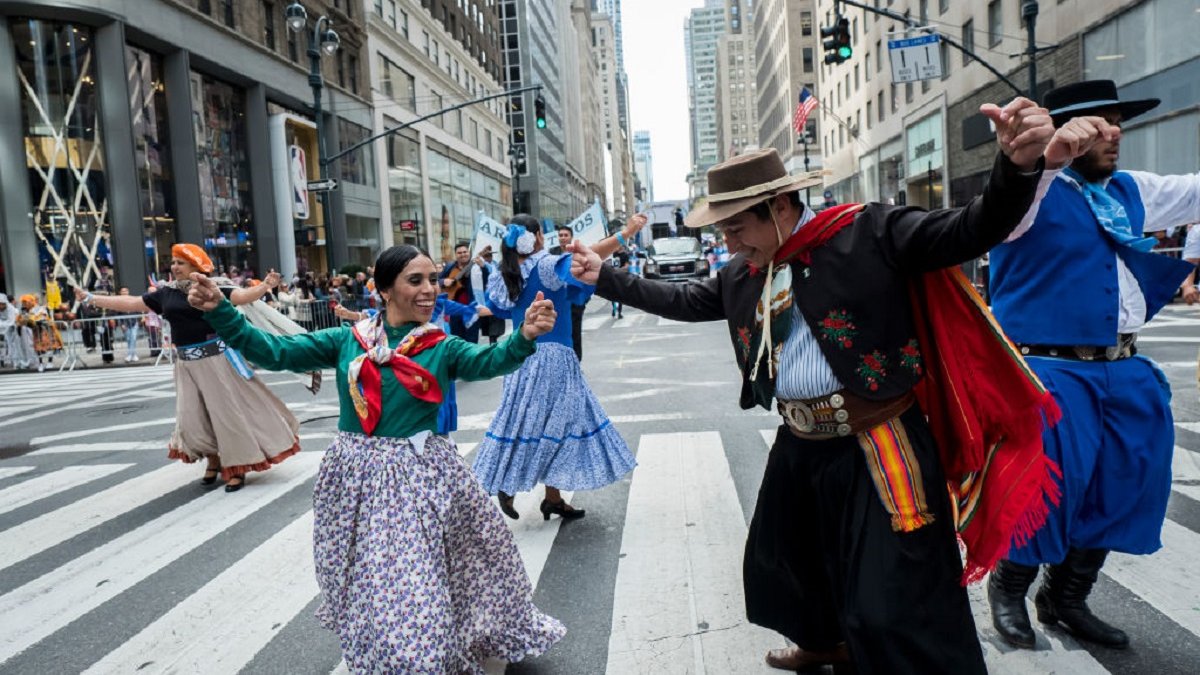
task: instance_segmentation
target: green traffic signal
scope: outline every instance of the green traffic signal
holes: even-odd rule
[[[547,125],[545,112],[546,104],[545,98],[540,93],[535,97],[534,104],[534,110],[535,124],[538,129],[545,129]]]
[[[849,46],[840,46],[837,52],[838,56],[842,59],[849,59],[852,55],[852,48]]]

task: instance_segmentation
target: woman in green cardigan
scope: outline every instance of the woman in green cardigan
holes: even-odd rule
[[[314,560],[323,599],[317,618],[338,634],[346,663],[354,673],[483,673],[483,660],[495,657],[510,662],[542,653],[566,634],[562,623],[540,612],[532,603],[532,588],[510,531],[448,436],[436,435],[438,410],[444,388],[454,379],[479,380],[512,373],[535,351],[535,339],[551,330],[556,317],[551,301],[538,299],[526,312],[524,325],[496,345],[476,345],[449,335],[429,323],[439,290],[433,260],[414,246],[393,246],[378,256],[374,276],[385,310],[352,326],[290,336],[275,336],[253,328],[206,277],[195,275],[189,300],[228,344],[265,369],[303,372],[335,367],[340,404],[339,432],[323,458],[314,491]]]

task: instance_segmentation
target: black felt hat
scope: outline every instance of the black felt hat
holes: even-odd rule
[[[1158,98],[1128,101],[1119,100],[1115,83],[1110,80],[1087,80],[1055,88],[1044,95],[1044,105],[1048,110],[1056,126],[1060,126],[1071,118],[1088,114],[1101,109],[1116,107],[1120,112],[1123,120],[1129,120],[1158,106],[1162,102]]]

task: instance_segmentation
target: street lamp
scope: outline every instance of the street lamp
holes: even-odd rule
[[[333,55],[340,47],[340,38],[326,15],[321,15],[317,20],[309,36],[307,52],[310,63],[309,81],[313,94],[313,106],[317,136],[319,177],[323,182],[327,177],[326,153],[322,113],[322,99],[323,79],[321,74],[320,61],[322,54]],[[324,223],[326,256],[330,276],[335,272],[333,249],[333,220],[331,210],[331,195],[323,193],[320,198]],[[285,8],[286,23],[290,31],[298,33],[306,30],[308,17],[307,11],[300,2],[294,1]]]

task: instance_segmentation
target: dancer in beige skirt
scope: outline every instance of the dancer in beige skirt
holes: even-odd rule
[[[255,374],[239,353],[227,347],[203,318],[203,314],[187,303],[187,286],[191,281],[176,281],[140,296],[97,296],[76,288],[78,301],[123,313],[154,311],[168,321],[177,353],[175,372],[177,398],[175,430],[169,442],[169,458],[191,463],[205,457],[208,465],[201,483],[212,486],[219,476],[226,481],[225,492],[235,492],[243,486],[247,472],[264,471],[299,451],[298,420]],[[190,243],[172,246],[171,272],[176,280],[188,280],[191,273],[212,274],[213,264],[203,249]],[[258,301],[278,280],[273,272],[264,283],[251,288],[221,288],[234,305],[244,305]]]

